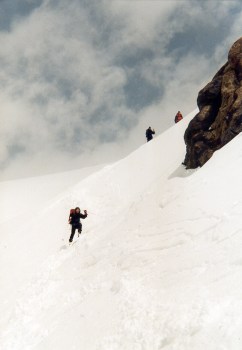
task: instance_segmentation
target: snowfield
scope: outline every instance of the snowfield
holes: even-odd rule
[[[242,133],[217,153],[203,168],[193,171],[186,171],[181,164],[185,154],[183,135],[193,113],[182,121],[120,161],[98,170],[94,168],[35,178],[0,183],[1,198],[0,203],[1,216],[0,221],[0,350],[155,350],[241,350],[242,346]],[[76,206],[89,210],[88,218],[83,221],[83,233],[72,246],[68,246],[70,231],[68,220],[69,209]]]

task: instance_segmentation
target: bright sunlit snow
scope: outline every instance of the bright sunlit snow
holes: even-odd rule
[[[216,154],[203,168],[194,171],[186,171],[181,164],[185,156],[184,133],[192,114],[152,141],[144,145],[124,159],[98,170],[94,168],[67,173],[0,183],[1,198],[0,203],[1,216],[0,221],[0,349],[5,350],[127,350],[241,350],[242,324],[242,179],[242,133]],[[67,245],[71,230],[68,224],[69,209],[76,206],[89,210],[88,218],[83,221],[83,233],[71,246]]]

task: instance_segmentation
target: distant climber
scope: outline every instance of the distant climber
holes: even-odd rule
[[[153,138],[153,134],[155,134],[155,130],[154,129],[152,130],[150,126],[146,131],[146,134],[147,142],[151,141]]]
[[[71,235],[69,239],[69,243],[71,243],[73,240],[75,234],[76,228],[78,231],[78,236],[81,234],[82,230],[82,225],[80,221],[81,218],[84,219],[87,217],[87,212],[88,211],[84,210],[84,214],[82,214],[79,207],[74,208],[76,209],[71,209],[70,212],[69,219],[69,223],[72,227],[71,231]]]
[[[178,111],[175,117],[175,123],[177,123],[183,119],[183,117],[180,111]]]

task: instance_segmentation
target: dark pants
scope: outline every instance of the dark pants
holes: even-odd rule
[[[82,231],[82,225],[80,222],[79,224],[73,225],[72,224],[71,235],[69,241],[70,242],[72,242],[75,234],[76,228],[78,231],[78,237],[79,235]]]

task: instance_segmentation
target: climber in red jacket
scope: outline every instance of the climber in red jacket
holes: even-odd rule
[[[177,123],[183,119],[183,117],[180,111],[179,110],[175,117],[175,123]]]

